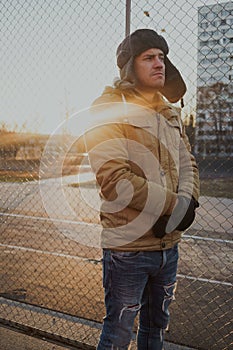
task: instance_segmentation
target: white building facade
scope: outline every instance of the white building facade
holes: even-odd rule
[[[197,108],[196,133],[195,152],[201,156],[228,156],[233,155],[232,135],[233,129],[233,37],[233,0],[229,2],[207,6],[203,6],[198,9],[198,53],[197,86]]]

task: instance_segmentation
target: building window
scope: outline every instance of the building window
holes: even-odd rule
[[[205,56],[209,54],[210,50],[208,48],[204,48],[201,50],[201,54]]]
[[[204,31],[203,34],[202,32],[200,36],[204,38],[204,37],[208,37],[209,33],[209,32]]]
[[[199,26],[203,29],[207,29],[209,24],[208,22],[204,22]]]
[[[200,47],[207,46],[208,45],[208,41],[204,41],[206,42],[200,42]]]
[[[209,14],[206,13],[199,13],[200,17],[200,19],[207,19],[207,15]]]
[[[229,39],[225,37],[221,38],[219,41],[220,45],[224,45],[228,43]]]
[[[230,12],[224,9],[221,11],[221,16],[225,16],[223,17],[228,16],[229,13]]]
[[[208,20],[213,20],[215,16],[215,13],[211,12],[210,11],[207,15]]]
[[[221,21],[219,20],[215,20],[214,22],[213,20],[213,24],[215,27],[219,27],[221,25]]]

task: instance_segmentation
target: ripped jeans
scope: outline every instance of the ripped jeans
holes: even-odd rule
[[[97,350],[128,350],[131,341],[134,322],[136,316],[139,311],[139,327],[137,337],[138,350],[163,350],[164,333],[168,325],[169,319],[169,315],[168,306],[174,298],[174,292],[176,284],[176,277],[178,257],[178,244],[172,248],[162,251],[118,252],[107,249],[103,250],[103,283],[105,290],[105,298],[106,314],[100,339]]]

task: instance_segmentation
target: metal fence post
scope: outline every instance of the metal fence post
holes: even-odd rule
[[[129,35],[130,33],[130,23],[131,7],[131,0],[126,0],[126,14],[125,29],[125,36]]]

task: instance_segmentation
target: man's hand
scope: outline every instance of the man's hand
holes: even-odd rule
[[[195,210],[198,206],[199,208],[199,203],[192,197],[193,198],[188,198],[184,196],[178,195],[178,202],[173,210],[173,211],[167,224],[166,229],[165,228],[166,233],[169,233],[175,230],[183,231],[190,227],[193,222],[195,218]]]
[[[166,227],[170,217],[169,215],[164,215],[159,218],[153,226],[152,229],[153,232],[155,237],[159,238],[163,238],[166,234]]]
[[[158,238],[162,238],[168,233],[170,233],[175,230],[183,231],[187,229],[193,222],[195,218],[195,210],[198,206],[199,208],[199,204],[193,197],[190,199],[186,197],[178,195],[177,199],[177,203],[174,208],[171,216],[165,215],[159,218],[153,226],[152,228],[154,235]]]

